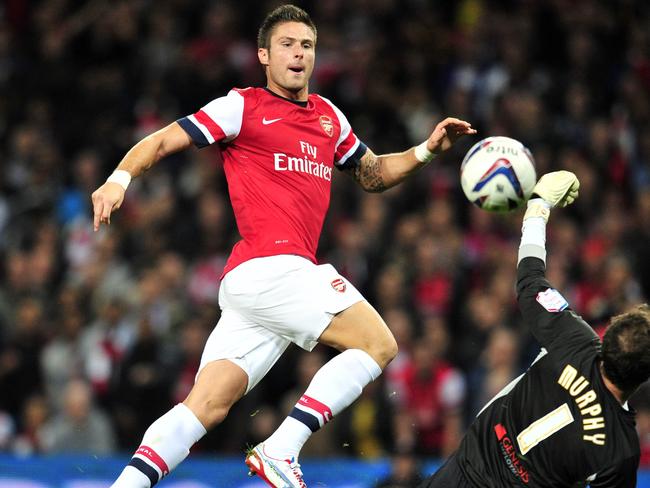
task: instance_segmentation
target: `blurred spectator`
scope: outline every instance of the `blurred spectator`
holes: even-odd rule
[[[414,454],[407,451],[403,452],[399,451],[391,456],[391,472],[389,476],[375,484],[375,488],[409,488],[418,486],[422,479],[420,472],[420,467],[417,459]]]
[[[484,350],[491,332],[498,327],[504,325],[506,321],[506,311],[493,297],[489,292],[476,290],[468,295],[466,302],[467,307],[462,316],[462,331],[457,331],[456,350],[455,354],[462,366],[466,369],[472,368]]]
[[[390,422],[393,411],[386,395],[382,378],[367,385],[359,398],[335,419],[336,425],[331,426],[338,430],[338,442],[335,447],[338,452],[366,459],[374,459],[385,455],[392,442],[391,422]]]
[[[516,334],[510,330],[502,327],[493,330],[490,334],[486,348],[475,367],[470,372],[468,378],[468,396],[466,425],[470,424],[483,407],[507,385],[522,372],[519,366],[519,342]]]
[[[127,316],[126,303],[119,299],[113,299],[105,302],[100,308],[100,316],[84,330],[81,340],[81,346],[83,353],[83,360],[84,374],[89,380],[95,393],[100,400],[108,401],[110,381],[126,351],[133,343],[136,331],[135,326],[131,318]]]
[[[452,260],[443,237],[435,238],[431,235],[427,235],[420,238],[415,251],[415,279],[413,289],[415,305],[420,314],[445,314],[449,313],[453,295],[454,278],[447,266]]]
[[[414,345],[412,365],[405,371],[406,395],[406,409],[414,423],[417,437],[416,446],[417,452],[422,455],[443,456],[453,451],[460,440],[462,407],[465,394],[465,379],[462,373],[445,360],[447,339],[444,324],[438,322],[429,326],[438,330],[429,332],[442,340],[435,342],[420,340]]]
[[[119,370],[115,375],[116,385],[111,388],[111,402],[120,446],[126,449],[138,442],[143,432],[143,426],[148,426],[165,412],[170,402],[170,392],[172,379],[168,375],[173,359],[168,348],[156,333],[148,317],[142,315],[137,326],[137,334],[132,344],[121,360]]]
[[[256,445],[264,440],[273,433],[282,420],[280,414],[273,406],[264,404],[251,413],[248,420],[245,436],[245,445],[250,446]]]
[[[50,415],[50,409],[44,396],[36,394],[28,398],[24,405],[22,416],[21,429],[17,433],[12,445],[12,450],[16,455],[26,456],[44,453],[44,449],[42,437],[44,427]]]
[[[0,408],[5,409],[16,418],[21,410],[23,401],[32,394],[38,392],[42,386],[42,378],[39,360],[40,352],[44,344],[44,327],[45,317],[42,303],[36,299],[27,297],[20,301],[16,306],[15,327],[6,344],[0,351],[0,402]]]
[[[110,454],[115,448],[115,439],[113,429],[107,416],[94,406],[90,385],[81,380],[73,380],[65,387],[64,398],[64,407],[62,412],[54,417],[42,428],[41,439],[43,450],[48,453],[57,453]]]
[[[178,353],[177,364],[174,369],[177,375],[172,386],[172,393],[174,403],[182,402],[188,395],[194,382],[194,379],[199,370],[201,355],[209,334],[208,326],[212,327],[212,323],[207,325],[198,317],[189,319],[181,325],[179,350]]]
[[[63,393],[65,385],[71,380],[82,374],[82,369],[84,354],[81,341],[85,319],[80,310],[76,309],[71,309],[62,314],[57,323],[58,327],[53,338],[42,351],[40,361],[44,379],[44,383],[48,399],[58,410],[62,407]]]

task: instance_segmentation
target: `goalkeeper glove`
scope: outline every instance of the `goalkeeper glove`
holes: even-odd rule
[[[574,173],[562,170],[543,175],[534,187],[533,191],[524,219],[531,217],[541,217],[548,221],[550,207],[564,207],[574,202],[578,195],[579,185],[579,181]]]

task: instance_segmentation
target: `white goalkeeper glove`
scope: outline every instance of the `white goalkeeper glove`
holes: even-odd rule
[[[578,196],[579,190],[579,181],[576,175],[571,172],[562,170],[545,174],[539,180],[535,186],[524,217],[524,220],[530,217],[541,217],[546,221],[548,221],[550,207],[563,207],[573,203]]]

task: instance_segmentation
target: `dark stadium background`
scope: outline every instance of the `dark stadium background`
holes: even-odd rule
[[[539,174],[563,167],[579,174],[582,195],[573,207],[554,213],[549,229],[549,277],[583,317],[601,332],[610,316],[650,296],[650,3],[644,1],[552,0],[493,1],[481,0],[331,0],[296,3],[310,11],[318,27],[317,63],[310,89],[332,99],[347,115],[358,136],[377,153],[399,151],[425,140],[436,122],[448,114],[469,120],[479,131],[404,184],[381,195],[366,195],[341,173],[334,178],[331,208],[320,244],[319,260],[333,263],[378,308],[399,340],[400,354],[381,379],[305,447],[303,459],[398,460],[401,467],[443,458],[454,449],[469,421],[492,395],[526,368],[538,349],[515,309],[514,278],[521,212],[494,216],[473,207],[460,195],[458,165],[466,149],[482,136],[505,135],[522,140],[534,153]],[[105,180],[124,154],[140,138],[235,88],[264,83],[256,55],[256,30],[265,13],[281,2],[177,0],[4,0],[0,8],[0,447],[0,478],[47,455],[70,453],[127,458],[149,423],[184,397],[191,385],[203,343],[219,317],[217,302],[218,278],[237,235],[217,151],[210,148],[172,156],[131,185],[123,208],[113,217],[110,228],[93,235],[89,194]],[[227,421],[198,444],[190,458],[235,459],[276,427],[319,366],[333,354],[323,347],[308,355],[292,347],[260,385],[234,409]],[[644,389],[634,397],[642,448],[642,467],[650,468],[650,394]]]

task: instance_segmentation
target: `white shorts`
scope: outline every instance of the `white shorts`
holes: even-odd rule
[[[203,353],[199,370],[209,362],[221,359],[229,359],[243,369],[248,375],[247,393],[262,379],[283,353],[291,342],[309,351],[315,347],[318,339],[335,314],[364,299],[360,292],[343,277],[330,264],[316,265],[303,257],[292,255],[280,255],[252,259],[241,264],[225,275],[219,291],[219,302],[222,312],[221,318],[207,340]]]

